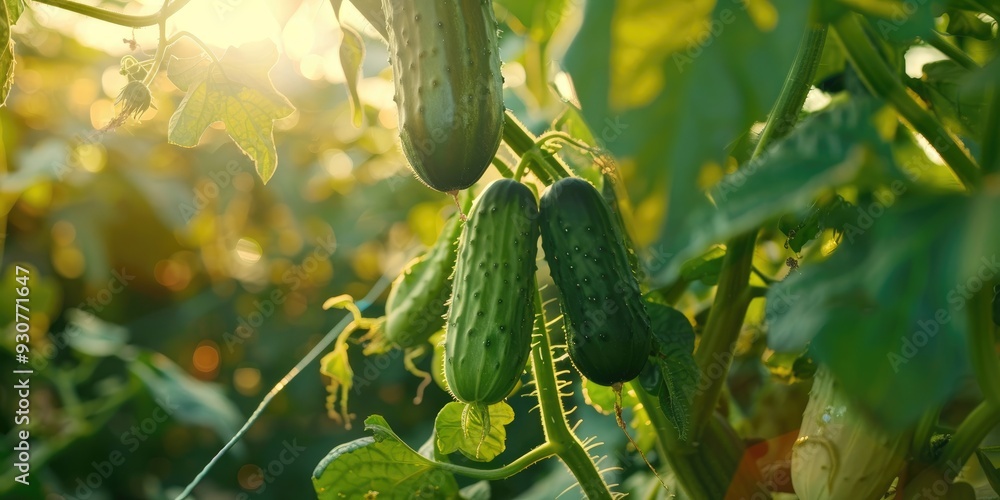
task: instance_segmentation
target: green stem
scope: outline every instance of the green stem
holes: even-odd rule
[[[512,476],[532,465],[540,461],[548,458],[556,454],[556,445],[547,442],[530,451],[509,464],[505,466],[495,469],[479,469],[452,464],[444,462],[433,462],[434,467],[471,478],[483,480],[501,480]]]
[[[514,178],[514,173],[508,165],[504,161],[495,156],[491,162],[494,167],[498,170],[503,177],[508,178]]]
[[[161,23],[185,6],[191,0],[177,0],[161,9],[157,13],[139,16],[125,14],[87,5],[70,0],[35,0],[36,2],[76,13],[117,25],[134,28],[139,28],[151,26]]]
[[[852,64],[865,84],[873,94],[891,103],[902,118],[924,137],[946,162],[960,181],[968,188],[977,186],[980,182],[980,173],[975,163],[960,144],[936,118],[917,103],[907,92],[905,87],[882,59],[866,34],[861,21],[856,14],[848,14],[841,17],[834,25],[836,35]]]
[[[946,465],[950,463],[964,464],[968,460],[985,438],[990,431],[1000,423],[1000,407],[994,406],[985,400],[970,412],[956,430],[942,452],[939,463]]]
[[[694,436],[698,436],[713,414],[726,379],[724,375],[718,375],[728,373],[733,357],[733,350],[744,320],[750,301],[748,290],[751,264],[756,238],[756,230],[738,236],[727,242],[727,250],[723,263],[715,298],[699,345],[695,355],[702,380],[707,381],[707,387],[696,394],[693,407]]]
[[[555,156],[547,156],[540,154],[536,139],[520,122],[511,112],[507,110],[503,131],[503,140],[522,160],[528,168],[540,178],[547,177],[554,179],[564,178],[572,176],[567,167]]]
[[[727,373],[733,357],[733,352],[750,300],[748,289],[757,231],[750,231],[728,241],[715,299],[701,341],[695,355],[702,377],[708,381],[708,387],[696,394],[693,407],[693,421],[695,425],[695,436],[699,436],[711,418],[726,377],[710,374]],[[750,160],[760,157],[770,144],[786,135],[796,123],[821,57],[828,27],[823,24],[810,24],[803,36],[795,59]]]
[[[984,120],[981,160],[984,174],[995,174],[1000,173],[1000,84],[994,83],[990,91],[990,104]]]
[[[554,367],[542,305],[541,293],[536,292],[536,311],[535,326],[532,336],[531,359],[541,418],[546,441],[554,447],[555,452],[579,482],[584,494],[591,499],[612,499],[613,495],[582,443],[572,431],[566,419]]]
[[[166,21],[164,20],[159,22],[159,41],[152,65],[142,83],[147,87],[150,85],[158,72],[166,53],[167,46],[169,45],[166,36]]]
[[[969,345],[973,371],[986,401],[995,407],[1000,408],[1000,359],[996,354],[995,329],[992,319],[992,292],[990,287],[985,287],[970,300],[969,315],[970,340]]]
[[[943,36],[936,32],[930,32],[932,33],[924,37],[924,41],[944,54],[952,60],[969,70],[976,70],[980,68],[979,64],[974,60],[965,52],[945,39]]]

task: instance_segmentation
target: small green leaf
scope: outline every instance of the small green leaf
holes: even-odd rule
[[[810,206],[818,193],[854,182],[873,183],[901,177],[892,159],[892,153],[874,124],[875,102],[856,99],[848,103],[832,107],[807,119],[787,137],[770,148],[756,160],[723,178],[709,193],[717,206],[697,206],[685,215],[687,237],[674,242],[680,246],[666,251],[677,256],[658,276],[668,282],[679,272],[679,263],[707,247],[760,225],[781,213]]]
[[[15,62],[13,49],[14,43],[11,37],[11,27],[16,21],[16,20],[24,6],[20,4],[20,0],[4,0],[0,5],[0,106],[4,105],[8,94],[12,86],[14,66]]]
[[[17,22],[24,10],[24,0],[3,0],[7,8],[7,16],[10,26],[13,26]]]
[[[990,485],[994,492],[1000,494],[1000,472],[982,449],[976,450],[976,456],[983,471]]]
[[[363,110],[358,89],[358,84],[362,74],[362,66],[365,54],[365,44],[363,39],[357,31],[340,20],[340,12],[342,0],[330,0],[343,36],[339,50],[341,63],[345,78],[345,83],[348,90],[352,111],[352,119],[355,127],[361,127],[363,119]]]
[[[290,102],[276,90],[268,74],[277,61],[278,53],[272,41],[250,42],[228,50],[217,64],[201,58],[180,59],[172,56],[167,70],[168,76],[186,94],[170,119],[168,127],[168,142],[185,147],[196,147],[205,130],[215,122],[223,122],[229,135],[237,145],[254,163],[261,179],[266,183],[275,172],[278,160],[273,137],[273,122],[291,114],[295,110]]]
[[[658,351],[656,358],[663,382],[657,395],[664,413],[675,427],[681,440],[688,440],[690,431],[691,407],[700,376],[698,368],[693,357],[695,334],[690,322],[684,314],[671,307],[647,301],[646,305]]]
[[[438,447],[442,453],[449,454],[458,451],[472,460],[489,462],[505,450],[506,434],[505,426],[514,420],[514,413],[511,407],[504,402],[489,406],[489,429],[485,439],[481,441],[483,434],[483,424],[481,416],[477,411],[466,411],[466,403],[452,402],[445,405],[438,414],[435,423],[435,431]],[[463,422],[463,412],[466,417]]]
[[[844,228],[857,214],[854,206],[838,194],[821,198],[807,209],[799,213],[783,216],[779,221],[779,228],[786,236],[786,247],[797,253],[809,242],[818,237],[827,229],[832,229],[837,233],[842,232]]]
[[[913,85],[924,100],[928,102],[932,111],[944,122],[952,126],[963,135],[973,138],[977,141],[981,140],[983,119],[987,111],[989,91],[965,84],[974,73],[951,60],[943,60],[925,64],[922,69],[923,77]]]
[[[720,246],[714,246],[701,255],[685,262],[680,269],[680,275],[683,280],[687,282],[701,281],[705,285],[712,286],[717,284],[720,271],[721,271],[723,259],[725,255],[725,249]]]
[[[328,394],[326,402],[329,417],[339,423],[343,423],[346,428],[350,430],[352,416],[348,410],[349,393],[353,385],[353,371],[350,365],[347,351],[348,347],[346,343],[337,343],[334,350],[324,355],[320,363],[320,372],[330,379],[326,387]]]
[[[130,362],[129,368],[149,389],[160,406],[172,417],[181,422],[205,426],[213,429],[221,440],[229,440],[236,432],[244,420],[236,406],[226,397],[225,393],[218,385],[201,381],[192,377],[170,360],[161,354],[145,350],[136,359]]]
[[[420,455],[398,438],[382,417],[375,415],[366,420],[367,428],[375,432],[376,437],[366,437],[337,446],[317,465],[312,477],[314,488],[320,500],[347,498],[373,498],[404,499],[457,498],[458,486],[453,475],[436,467],[432,461]]]
[[[962,37],[971,37],[979,40],[988,41],[994,39],[993,28],[993,24],[985,21],[978,17],[976,13],[970,11],[955,9],[949,9],[947,13],[948,17],[947,27],[944,31],[951,35]]]
[[[602,414],[607,415],[611,415],[614,411],[615,400],[616,400],[613,390],[609,387],[599,385],[593,382],[588,379],[584,379],[582,392],[586,403]]]

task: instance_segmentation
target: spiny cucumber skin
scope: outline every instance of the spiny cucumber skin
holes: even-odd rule
[[[568,178],[556,182],[543,193],[540,203],[540,220],[542,245],[552,278],[558,288],[567,334],[568,349],[572,362],[583,375],[597,384],[608,386],[637,378],[653,348],[650,322],[637,281],[632,271],[623,237],[623,232],[600,193],[587,181],[577,178]]]
[[[444,192],[466,189],[477,181],[489,166],[499,146],[504,122],[503,83],[500,67],[497,27],[491,0],[381,0],[387,20],[390,62],[393,68],[400,136],[403,152],[418,178],[433,189]]]
[[[517,384],[529,356],[534,314],[534,275],[536,268],[537,241],[539,237],[537,203],[532,192],[525,185],[504,178],[489,185],[475,202],[461,235],[455,272],[453,294],[448,311],[445,344],[445,376],[452,394],[461,401],[479,406],[495,404],[503,400]]]
[[[453,216],[446,224],[434,245],[422,256],[407,265],[403,272],[394,282],[386,303],[385,335],[387,340],[403,348],[411,347],[426,342],[431,335],[443,328],[445,323],[444,316],[447,310],[447,301],[451,294],[451,278],[457,253],[457,242],[461,229],[461,225],[457,216]]]

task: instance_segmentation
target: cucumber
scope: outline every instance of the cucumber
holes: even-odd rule
[[[418,178],[433,189],[444,192],[452,192],[467,188],[476,182],[490,165],[500,143],[504,119],[504,111],[498,42],[498,29],[491,0],[381,0],[388,27],[389,59],[394,71],[395,99],[398,109],[398,124],[403,152]]]
[[[451,294],[451,278],[457,253],[457,241],[461,231],[460,218],[456,215],[449,219],[434,245],[422,256],[415,259],[409,263],[399,277],[394,281],[386,303],[386,313],[383,328],[385,340],[392,344],[405,348],[414,346],[427,342],[430,336],[443,328],[445,323],[444,316],[447,310],[447,301]]]
[[[543,250],[559,294],[567,335],[568,352],[573,363],[585,377],[600,385],[615,386],[638,377],[652,350],[651,326],[637,280],[632,270],[622,228],[598,190],[584,179],[568,178],[556,182],[543,193],[540,204],[540,226]]]
[[[534,314],[536,255],[539,232],[537,221],[537,202],[528,187],[513,180],[503,179],[490,184],[476,200],[461,235],[454,277],[453,294],[448,310],[445,343],[445,376],[450,390],[456,398],[475,407],[482,414],[487,406],[502,401],[518,383],[529,354]]]

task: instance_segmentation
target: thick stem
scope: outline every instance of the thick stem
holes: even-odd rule
[[[944,54],[950,59],[969,70],[976,70],[980,68],[979,64],[961,49],[951,43],[937,32],[931,32],[931,34],[924,36],[924,41]]]
[[[555,448],[555,452],[579,482],[584,494],[590,499],[612,499],[613,495],[582,443],[571,430],[566,419],[557,381],[542,306],[541,296],[538,292],[536,299],[536,311],[535,326],[532,336],[531,361],[539,405],[539,409],[546,441]]]
[[[750,302],[749,281],[756,238],[756,230],[736,237],[728,242],[714,302],[701,341],[695,354],[702,380],[706,381],[706,388],[696,394],[693,409],[694,435],[698,436],[713,414],[733,357],[733,350],[738,337]]]
[[[992,320],[992,294],[991,287],[985,287],[970,300],[969,315],[970,355],[975,376],[986,401],[995,407],[1000,409],[1000,359],[997,355],[996,344],[995,326]]]
[[[695,356],[703,377],[708,377],[708,387],[696,395],[693,409],[697,435],[703,429],[714,409],[725,381],[725,376],[710,377],[709,373],[727,373],[732,359],[732,351],[739,334],[750,300],[748,290],[756,232],[752,231],[738,236],[727,242],[727,252],[723,262],[718,289],[701,342]],[[828,28],[823,24],[810,24],[803,36],[795,59],[750,160],[760,157],[770,144],[786,135],[794,126],[809,90],[822,54]]]
[[[70,0],[34,0],[39,3],[48,5],[121,26],[136,28],[152,26],[164,21],[186,5],[191,0],[177,0],[153,14],[138,16],[125,14],[83,4]]]
[[[509,110],[505,116],[505,121],[502,134],[504,142],[519,156],[527,167],[541,179],[547,177],[555,180],[572,176],[566,166],[554,156],[548,156],[542,155],[536,145],[537,138],[532,135]]]
[[[1000,173],[1000,84],[994,83],[990,91],[990,102],[988,110],[984,119],[985,122],[983,130],[982,147],[981,159],[983,172],[987,175]]]
[[[981,179],[979,169],[961,145],[936,118],[918,104],[907,92],[905,87],[889,68],[869,40],[858,16],[854,14],[845,14],[834,24],[835,32],[849,59],[863,81],[872,93],[892,104],[901,117],[926,139],[945,161],[962,184],[969,188],[977,186]]]

